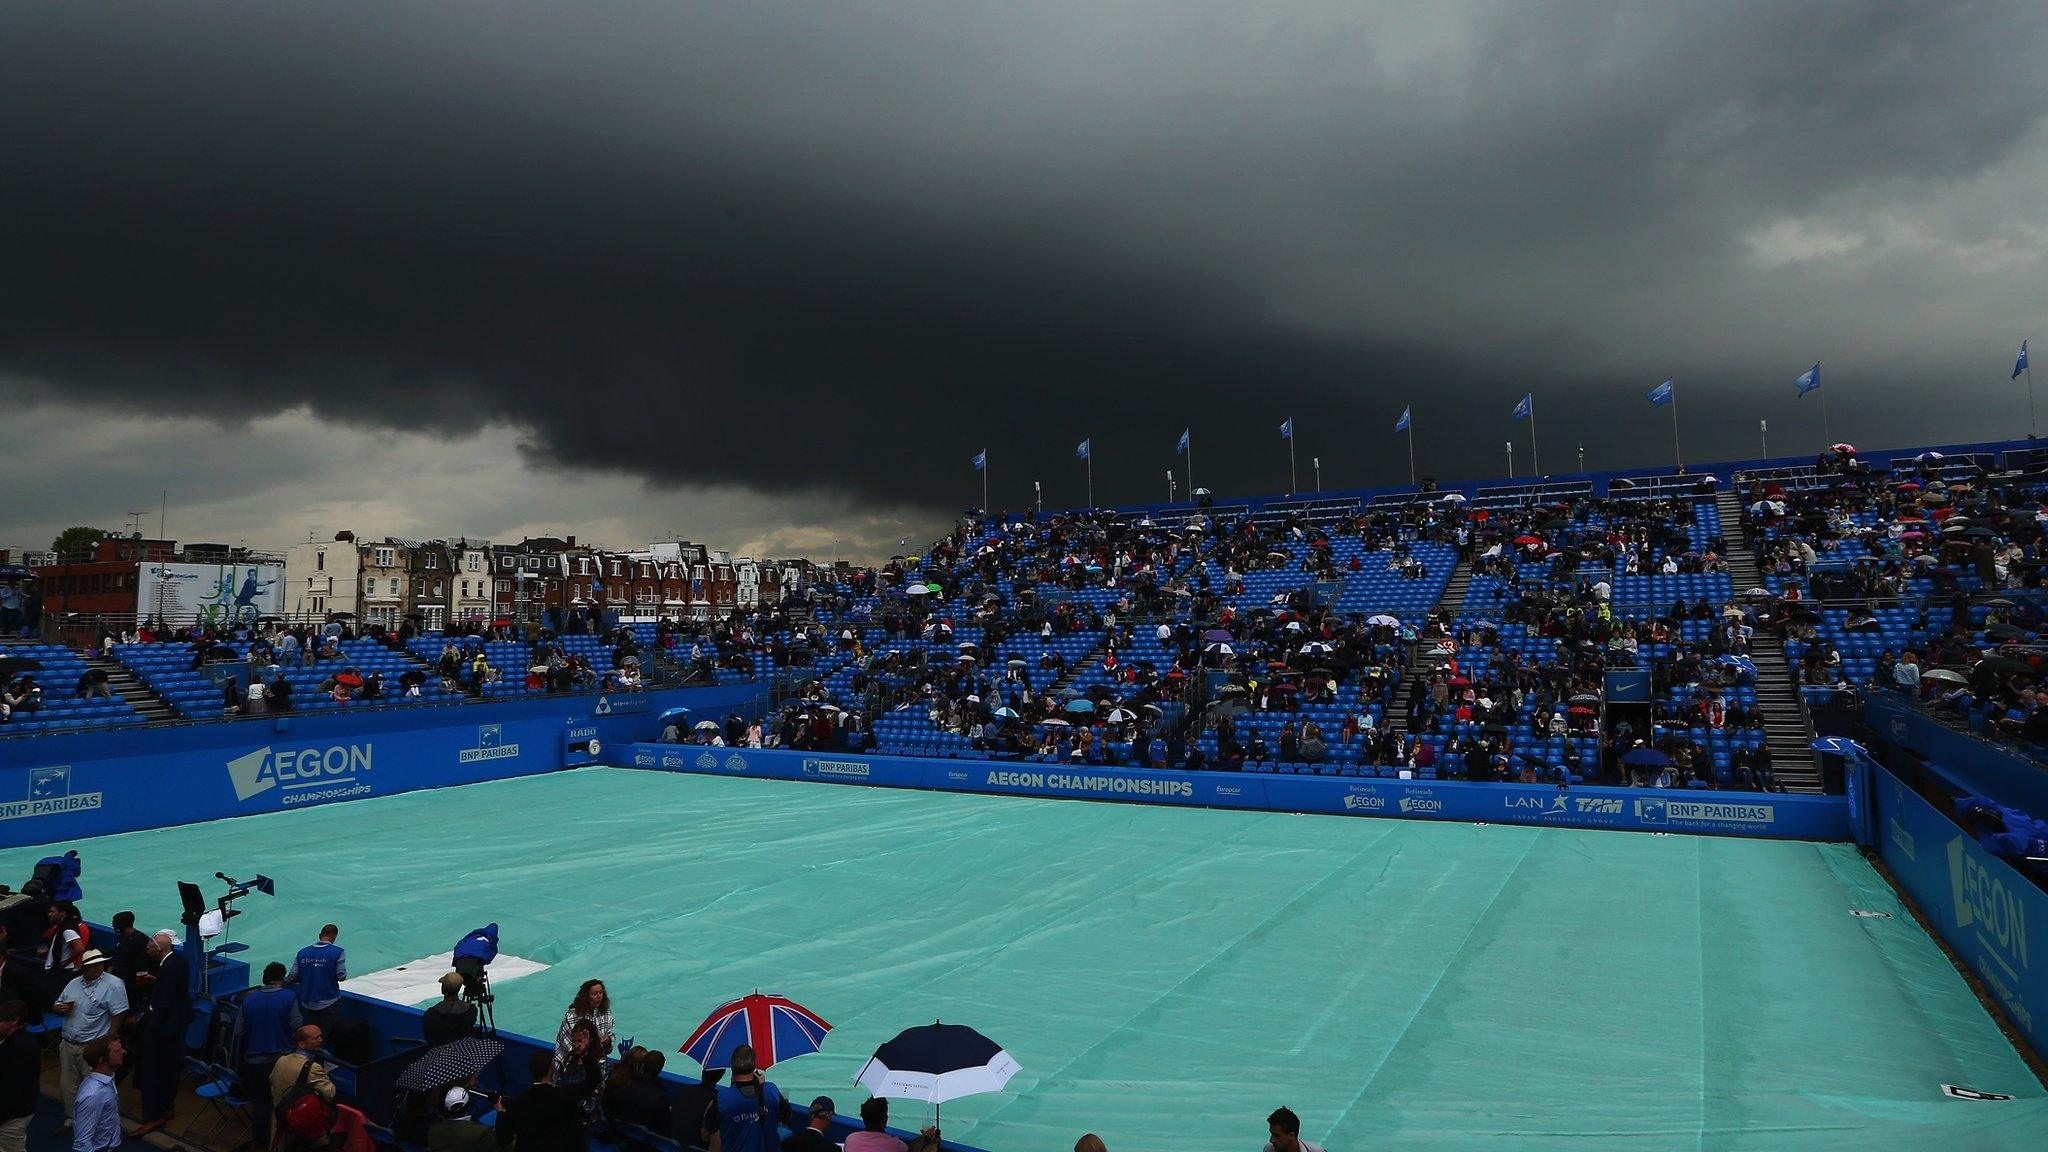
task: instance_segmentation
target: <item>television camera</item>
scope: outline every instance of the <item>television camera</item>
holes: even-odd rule
[[[491,923],[465,935],[455,946],[452,954],[454,971],[462,978],[462,998],[476,1008],[479,1029],[486,1035],[495,1035],[494,996],[490,989],[487,967],[498,955],[498,924]]]

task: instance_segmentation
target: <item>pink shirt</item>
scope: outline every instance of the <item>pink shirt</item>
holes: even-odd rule
[[[876,1132],[864,1130],[849,1134],[844,1144],[845,1152],[907,1152],[907,1145],[901,1140],[885,1132]]]

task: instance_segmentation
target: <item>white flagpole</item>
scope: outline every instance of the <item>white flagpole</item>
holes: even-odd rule
[[[2028,382],[2030,418],[2030,432],[2029,439],[2036,439],[2038,435],[2035,408],[2035,396],[2031,373],[2031,356],[2025,373]]]
[[[1823,414],[1824,448],[1833,444],[1828,418],[1827,394],[1826,389],[1822,387],[1823,397],[1821,403]]]
[[[1413,437],[1412,409],[1410,409],[1407,424],[1408,447],[1409,451],[1411,476],[1411,487],[1418,486]]]
[[[1506,442],[1507,466],[1507,474],[1509,479],[1514,478],[1513,451],[1513,443],[1511,439]]]
[[[1312,462],[1315,490],[1317,494],[1320,494],[1320,462],[1319,457],[1313,457]]]
[[[1093,508],[1092,487],[1092,439],[1091,437],[1090,450],[1085,460],[1087,481],[1087,505],[1091,512]]]
[[[1677,467],[1681,472],[1683,468],[1682,450],[1679,433],[1677,391],[1674,383],[1672,390],[1671,403],[1674,440],[1674,453]]]
[[[1192,472],[1192,440],[1190,431],[1188,435],[1188,446],[1185,453],[1187,462],[1186,467],[1187,481],[1189,485],[1191,498],[1192,500],[1195,487]]]
[[[982,466],[980,470],[982,475],[982,508],[984,520],[986,520],[990,514],[988,495],[989,484],[988,477],[988,465],[986,449],[982,453]]]
[[[1768,438],[1767,419],[1759,419],[1760,446],[1762,453],[1761,459],[1769,460],[1768,447]]]
[[[1532,442],[1532,475],[1540,480],[1541,475],[1534,401],[1531,393],[1530,402],[1529,421],[1531,426]]]
[[[1294,434],[1290,419],[1290,426],[1287,438],[1289,450],[1290,472],[1289,495],[1294,495],[1298,490],[1298,484],[1296,477]]]

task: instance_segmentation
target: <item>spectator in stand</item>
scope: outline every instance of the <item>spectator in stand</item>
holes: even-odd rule
[[[551,1054],[544,1049],[529,1053],[528,1066],[533,1087],[515,1097],[499,1102],[500,1114],[496,1122],[497,1142],[501,1147],[508,1144],[517,1152],[579,1152],[586,1144],[583,1116],[569,1096],[553,1084],[554,1064]],[[697,1141],[684,1141],[686,1146]]]
[[[1077,1140],[1074,1152],[1107,1152],[1106,1146],[1100,1137],[1092,1133],[1087,1133]]]
[[[588,1019],[576,1019],[570,1027],[567,1049],[557,1051],[554,1062],[554,1082],[566,1095],[586,1121],[595,1120],[599,1109],[598,1097],[603,1084],[604,1066],[596,1030]]]
[[[21,1004],[31,1022],[40,1022],[48,1001],[40,969],[34,967],[32,962],[15,958],[9,945],[11,936],[4,924],[0,924],[0,1003],[12,1002]]]
[[[668,1135],[686,1147],[708,1147],[716,1128],[714,1107],[719,1086],[726,1070],[719,1068],[704,1069],[697,1084],[686,1083],[679,1088],[671,1104],[671,1122]]]
[[[1323,1148],[1299,1138],[1300,1124],[1298,1116],[1286,1107],[1280,1107],[1269,1115],[1269,1139],[1261,1152],[1324,1152]]]
[[[20,582],[11,578],[0,582],[0,634],[12,635],[20,626],[23,594]]]
[[[69,1123],[74,1111],[81,1084],[94,1069],[96,1061],[89,1057],[85,1049],[96,1041],[111,1038],[116,1024],[130,1009],[124,985],[105,975],[109,958],[94,948],[80,956],[80,974],[69,982],[51,1008],[63,1019],[59,1053],[59,1091]]]
[[[286,978],[286,985],[296,989],[303,1018],[310,1023],[323,1023],[329,1011],[340,999],[340,983],[347,979],[345,950],[336,944],[339,927],[330,923],[322,927],[318,940],[299,951]]]
[[[831,1140],[827,1134],[836,1112],[836,1106],[830,1097],[821,1096],[814,1098],[809,1107],[806,1126],[781,1142],[782,1152],[839,1152],[839,1146]]]
[[[476,1020],[476,1006],[460,997],[464,982],[458,973],[451,971],[440,978],[441,1000],[424,1011],[422,1021],[423,1040],[426,1046],[432,1047],[470,1035]]]
[[[151,939],[134,928],[135,914],[127,909],[115,913],[111,923],[115,936],[109,950],[111,958],[109,973],[122,980],[131,993],[131,999],[140,999],[136,978],[149,964]]]
[[[571,1034],[575,1023],[587,1022],[593,1030],[596,1054],[600,1058],[610,1055],[614,1045],[614,1022],[606,988],[602,980],[593,979],[584,981],[565,1013],[558,1031],[556,1050],[558,1077],[569,1051]]]
[[[152,967],[142,976],[147,983],[148,998],[138,1037],[137,1077],[142,1099],[142,1123],[137,1136],[160,1128],[169,1120],[182,1075],[186,1033],[193,1018],[189,965],[177,948],[175,932],[164,928],[147,941],[147,955]]]
[[[272,1104],[269,1088],[271,1076],[279,1059],[294,1048],[294,1035],[302,1024],[297,996],[283,985],[288,969],[280,962],[270,962],[263,971],[263,986],[244,995],[236,1016],[230,1047],[241,1051],[240,1077],[242,1095],[251,1101],[251,1136],[254,1149],[269,1148]]]
[[[907,1152],[911,1149],[921,1152],[928,1152],[938,1147],[939,1129],[931,1127],[923,1129],[918,1139],[909,1145],[887,1132],[889,1108],[886,1097],[870,1097],[859,1108],[864,1130],[849,1134],[844,1146],[846,1152]]]
[[[20,1000],[0,1001],[0,1152],[25,1152],[27,1128],[41,1098],[41,1049],[35,1038],[24,1029],[28,1014]]]
[[[110,1035],[95,1040],[85,1046],[82,1056],[88,1068],[75,1093],[65,1093],[66,1115],[75,1115],[75,1127],[71,1142],[72,1152],[112,1152],[123,1145],[124,1139],[114,1075],[122,1064],[125,1053],[119,1040]]]
[[[427,1129],[428,1152],[493,1152],[501,1143],[494,1129],[477,1122],[471,1114],[469,1088],[463,1085],[448,1087],[439,1103],[437,1117]]]
[[[324,1035],[319,1025],[305,1024],[294,1032],[292,1049],[276,1060],[269,1074],[269,1100],[274,1104],[283,1101],[298,1083],[303,1072],[308,1087],[330,1103],[334,1101],[337,1090],[322,1060],[321,1051],[324,1044]]]
[[[110,686],[108,673],[104,669],[88,668],[79,678],[75,684],[74,697],[81,700],[100,699],[111,700],[115,698]]]
[[[665,1057],[660,1051],[635,1047],[633,1052],[640,1055],[635,1071],[611,1090],[606,1106],[607,1116],[616,1121],[637,1125],[654,1133],[667,1133],[672,1123],[671,1104],[661,1078],[665,1065]]]
[[[780,1140],[778,1125],[790,1122],[790,1107],[779,1089],[757,1070],[755,1053],[750,1045],[739,1045],[732,1054],[732,1083],[719,1091],[714,1105],[720,1152],[779,1152]]]

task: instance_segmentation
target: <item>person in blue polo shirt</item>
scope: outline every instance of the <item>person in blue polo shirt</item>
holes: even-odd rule
[[[297,996],[284,985],[287,972],[284,964],[272,961],[263,971],[263,986],[246,994],[236,1017],[233,1034],[241,1049],[241,1085],[244,1096],[254,1104],[250,1110],[253,1146],[258,1149],[268,1148],[271,1124],[270,1076],[278,1059],[295,1047],[294,1034],[303,1023]]]
[[[721,1152],[778,1152],[781,1143],[779,1125],[790,1121],[790,1107],[777,1087],[765,1079],[757,1069],[755,1052],[750,1045],[741,1045],[734,1049],[731,1058],[731,1083],[717,1090],[714,1110]]]
[[[296,989],[302,1014],[307,1022],[328,1024],[326,1013],[340,998],[339,984],[347,978],[344,950],[335,943],[339,928],[332,923],[322,927],[318,941],[298,951],[285,983]]]

